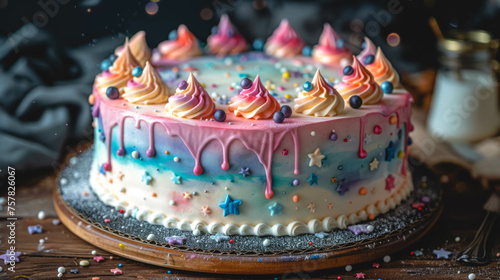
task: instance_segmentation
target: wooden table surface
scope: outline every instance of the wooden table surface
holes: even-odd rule
[[[15,234],[16,250],[22,253],[15,273],[7,271],[8,266],[0,263],[3,270],[0,274],[0,279],[57,279],[57,268],[63,266],[67,270],[62,279],[91,279],[96,276],[102,279],[219,279],[223,278],[234,279],[305,279],[356,279],[356,273],[364,273],[366,279],[468,279],[469,273],[474,273],[477,279],[500,279],[500,240],[496,241],[493,246],[493,262],[488,265],[480,267],[468,266],[454,260],[456,254],[471,241],[484,216],[482,205],[489,194],[469,175],[468,171],[454,165],[443,164],[435,168],[436,173],[447,175],[448,182],[442,185],[445,191],[445,210],[439,222],[422,240],[395,255],[391,256],[392,260],[385,264],[382,259],[363,264],[353,265],[352,271],[347,272],[344,268],[306,273],[293,273],[285,275],[270,275],[266,277],[214,275],[172,270],[153,266],[113,256],[80,239],[66,229],[64,225],[53,225],[53,219],[57,219],[52,202],[52,191],[56,186],[55,182],[56,174],[53,170],[35,174],[17,174],[16,179],[16,229]],[[7,240],[8,236],[6,205],[0,214],[0,255],[8,248]],[[432,251],[441,248],[451,251],[450,259],[437,259]],[[43,226],[43,233],[30,235],[26,227],[39,224]],[[98,263],[93,260],[92,250],[96,250],[97,254],[107,258],[104,262]],[[122,263],[123,276],[113,275],[109,270],[115,268]],[[78,264],[80,260],[89,260],[90,266],[81,268]],[[38,211],[45,211],[47,217],[43,221],[37,218]],[[45,239],[45,247],[42,251],[38,250],[39,239]],[[5,184],[0,190],[1,197],[7,196]],[[415,250],[422,250],[423,255],[417,257],[411,253]],[[70,274],[69,269],[79,268],[79,274]],[[72,151],[67,154],[66,159],[79,152]],[[374,262],[381,264],[378,268],[373,267]]]

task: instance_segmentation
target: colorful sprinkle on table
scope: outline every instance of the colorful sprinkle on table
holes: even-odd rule
[[[93,257],[93,259],[94,260],[99,263],[99,262],[104,261],[105,261],[105,258],[101,256],[97,256]]]

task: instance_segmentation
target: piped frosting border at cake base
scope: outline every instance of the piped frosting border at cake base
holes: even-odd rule
[[[370,215],[374,215],[372,218],[380,214],[384,214],[393,209],[409,196],[414,189],[411,177],[411,172],[406,172],[402,181],[396,192],[386,199],[377,201],[354,213],[346,215],[340,215],[336,217],[326,217],[322,219],[311,219],[306,223],[299,221],[293,221],[286,225],[279,223],[271,225],[263,223],[259,223],[255,225],[244,224],[240,225],[219,223],[213,222],[208,224],[200,220],[190,221],[177,219],[160,212],[154,212],[138,209],[134,206],[128,205],[127,202],[120,200],[111,193],[106,191],[99,183],[96,175],[98,168],[94,161],[92,168],[90,178],[90,184],[92,189],[97,195],[102,202],[119,210],[124,210],[125,217],[131,217],[134,210],[135,218],[141,221],[146,221],[151,224],[162,225],[168,228],[173,228],[185,231],[190,231],[199,230],[206,233],[213,234],[221,233],[227,235],[288,236],[295,236],[303,234],[314,234],[320,232],[328,232],[334,229],[345,229],[349,225],[368,220]]]

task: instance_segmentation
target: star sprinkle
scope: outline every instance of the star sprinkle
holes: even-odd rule
[[[337,180],[337,178],[336,177],[332,177],[331,180],[331,182],[332,184],[336,182]]]
[[[219,207],[221,207],[224,211],[223,213],[224,217],[225,217],[230,214],[240,215],[239,214],[239,207],[241,203],[241,200],[235,200],[233,201],[227,194],[225,201],[220,203],[219,202]]]
[[[425,204],[421,202],[417,202],[412,204],[412,208],[420,210],[422,210],[422,209],[425,205]]]
[[[191,192],[185,192],[182,194],[184,199],[191,199],[193,196]]]
[[[97,256],[93,257],[93,259],[94,260],[99,263],[99,262],[104,261],[105,261],[105,258],[101,256]]]
[[[377,268],[381,267],[380,266],[380,264],[378,263],[374,263],[373,262],[372,267]]]
[[[7,264],[12,261],[16,262],[20,262],[19,257],[21,254],[21,252],[13,252],[9,250],[6,250],[6,253],[2,255],[0,255],[0,259],[2,259],[4,260],[4,264]]]
[[[386,179],[385,178],[386,184],[385,189],[389,191],[390,191],[395,187],[394,184],[394,179],[395,181],[394,175],[393,177],[391,173]]]
[[[116,269],[111,269],[110,272],[111,272],[115,275],[122,275],[122,270],[118,269],[120,268],[114,268]]]
[[[356,274],[356,278],[361,279],[365,279],[365,274],[361,272],[357,273]]]
[[[390,162],[395,156],[395,150],[396,148],[393,141],[390,141],[390,142],[387,148],[386,149],[386,153],[385,160]]]
[[[442,248],[439,250],[433,250],[433,252],[437,257],[437,259],[442,258],[448,259],[450,254],[452,253],[448,251],[447,251]]]
[[[279,215],[281,215],[282,206],[276,202],[274,204],[268,207],[268,208],[271,212],[270,211],[270,216]]]
[[[285,156],[289,155],[288,154],[288,149],[283,149],[282,151],[282,155]]]
[[[415,250],[414,253],[415,256],[420,257],[418,256],[423,256],[423,252],[419,250]]]
[[[317,176],[313,173],[311,173],[309,178],[305,180],[309,182],[309,186],[312,186],[314,184],[318,185],[318,181],[317,181],[319,177]]]
[[[177,236],[168,236],[170,237],[166,237],[165,239],[168,243],[170,245],[183,245],[186,239],[185,237]]]
[[[364,143],[366,144],[370,144],[372,141],[372,135],[370,134],[365,134]]]
[[[174,174],[171,179],[174,183],[175,184],[181,184],[181,178],[182,180],[181,176],[178,176]]]
[[[345,179],[338,181],[338,186],[336,190],[339,194],[339,195],[343,196],[345,193],[349,191],[349,185],[345,183]]]
[[[323,166],[322,165],[322,160],[326,157],[320,153],[320,148],[316,148],[316,149],[313,153],[309,153],[308,156],[310,159],[309,166],[311,167],[315,165],[319,167]]]
[[[36,233],[42,233],[42,226],[40,225],[31,225],[33,226],[28,226],[27,228],[30,235]]]
[[[369,163],[370,169],[370,171],[374,171],[373,170],[378,168],[379,161],[378,161],[376,157],[374,157],[372,161]]]
[[[152,178],[146,170],[141,176],[141,181],[145,183],[146,185],[150,185],[150,183],[152,179]]]
[[[212,235],[211,234],[210,239],[214,240],[218,243],[222,241],[225,241],[230,239],[230,237],[220,232],[216,233],[218,234]]]
[[[322,232],[318,232],[320,233],[316,233],[315,236],[316,237],[322,239],[323,239],[329,235],[328,233]]]
[[[315,211],[315,204],[316,203],[313,202],[309,203],[308,207],[307,207],[310,211],[312,213],[316,212]]]
[[[329,211],[330,210],[333,209],[334,204],[333,203],[329,203],[328,206]]]
[[[373,230],[373,226],[361,224],[359,225],[353,225],[346,227],[356,235],[358,235],[362,233],[366,233],[367,234],[372,232]]]
[[[207,216],[211,213],[211,209],[207,206],[203,206],[202,208],[201,206],[201,212],[206,216]]]
[[[79,269],[77,268],[73,269],[72,270],[71,268],[70,273],[75,274],[79,273]]]
[[[250,175],[250,171],[249,167],[242,167],[239,172],[239,174],[240,174],[244,177],[246,177]]]

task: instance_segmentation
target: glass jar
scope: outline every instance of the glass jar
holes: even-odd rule
[[[470,142],[479,140],[496,134],[500,126],[500,114],[498,98],[498,89],[496,71],[498,64],[494,59],[498,46],[498,42],[492,39],[491,35],[484,31],[452,32],[448,37],[441,39],[438,43],[440,67],[437,74],[434,94],[427,123],[429,131],[432,135],[450,142]]]

